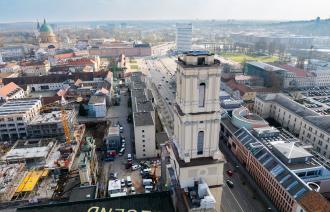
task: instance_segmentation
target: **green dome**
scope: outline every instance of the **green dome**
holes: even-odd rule
[[[43,23],[42,26],[41,26],[39,31],[42,32],[53,33],[52,27],[48,24],[47,23]]]

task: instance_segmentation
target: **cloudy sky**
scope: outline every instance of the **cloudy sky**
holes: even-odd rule
[[[176,19],[222,19],[275,20],[290,20],[313,19],[317,17],[326,18],[330,18],[330,0],[0,0],[0,22],[34,21],[38,18],[39,20],[45,18],[50,21],[76,21],[99,20],[152,20],[163,19],[167,20]]]

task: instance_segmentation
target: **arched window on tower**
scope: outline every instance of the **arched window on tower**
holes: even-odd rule
[[[203,154],[204,142],[204,131],[199,131],[198,134],[197,149],[197,153],[198,155],[202,155]]]
[[[200,83],[199,86],[199,107],[204,107],[205,105],[205,92],[206,84],[204,83]]]

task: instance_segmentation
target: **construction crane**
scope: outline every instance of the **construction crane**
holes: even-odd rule
[[[64,107],[65,101],[63,97],[61,101],[57,101],[49,104],[43,105],[40,110],[40,112],[42,112],[54,109],[55,108],[60,108],[61,114],[61,120],[63,127],[66,143],[69,144],[71,143],[71,135],[69,126],[68,121],[67,114]]]

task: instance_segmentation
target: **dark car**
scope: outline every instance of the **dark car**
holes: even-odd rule
[[[233,174],[234,173],[230,170],[227,170],[227,172],[228,176],[232,176]]]
[[[106,157],[105,156],[104,161],[114,161],[114,157]]]
[[[226,182],[228,186],[228,187],[233,188],[234,187],[234,183],[230,180],[226,180]]]
[[[126,169],[130,169],[132,167],[132,163],[126,163],[125,166]]]

